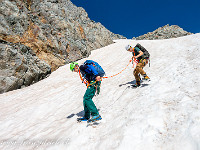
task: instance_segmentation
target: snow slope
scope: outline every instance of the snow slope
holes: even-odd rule
[[[103,119],[96,127],[92,126],[86,127],[86,123],[76,123],[76,117],[83,115],[82,99],[86,88],[84,84],[82,84],[78,74],[70,72],[69,65],[61,67],[56,71],[52,73],[50,77],[26,88],[6,93],[0,95],[0,149],[6,150],[17,149],[23,150],[34,149],[40,150],[44,149],[53,150],[94,150],[109,150],[125,150],[200,150],[200,66],[200,34],[197,34],[174,39],[150,41],[118,40],[113,44],[103,48],[93,51],[89,58],[99,62],[106,72],[107,77],[121,71],[128,63],[132,55],[123,48],[128,44],[134,45],[138,42],[148,49],[151,55],[151,67],[146,66],[144,69],[152,80],[143,84],[141,88],[134,89],[128,88],[134,81],[132,64],[125,71],[116,77],[105,79],[103,80],[100,95],[93,99]],[[87,59],[78,61],[81,63]]]

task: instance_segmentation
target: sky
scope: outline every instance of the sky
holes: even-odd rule
[[[75,5],[79,7],[83,7],[87,12],[90,19],[96,21],[94,22],[99,22],[112,32],[118,34],[122,35],[129,39],[143,35],[167,24],[172,25],[177,25],[189,32],[196,33],[200,33],[200,0],[163,0],[165,1],[157,0],[71,0]]]

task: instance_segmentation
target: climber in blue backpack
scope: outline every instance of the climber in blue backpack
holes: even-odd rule
[[[85,112],[84,117],[76,119],[79,121],[84,121],[93,122],[102,119],[92,99],[95,95],[96,91],[98,96],[99,93],[100,91],[101,80],[105,73],[101,66],[96,62],[92,60],[86,60],[83,65],[80,65],[79,67],[78,63],[74,62],[70,64],[70,69],[71,71],[79,73],[81,80],[87,85],[87,89],[85,93],[83,98],[84,112]],[[90,119],[90,115],[92,116]]]

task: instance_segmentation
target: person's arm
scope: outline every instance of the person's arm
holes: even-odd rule
[[[136,58],[136,59],[144,54],[143,53],[141,50],[140,50],[138,55],[134,57]]]
[[[132,57],[136,59],[144,54],[143,53],[138,47],[135,47],[134,50],[136,50],[139,54],[136,56],[134,56]]]

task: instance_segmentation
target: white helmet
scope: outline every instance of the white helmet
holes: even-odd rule
[[[125,48],[127,51],[131,48],[130,44],[129,46],[128,44]]]

